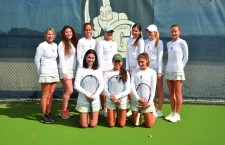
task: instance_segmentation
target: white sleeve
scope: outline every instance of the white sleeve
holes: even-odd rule
[[[93,41],[94,46],[93,50],[95,50],[96,52],[97,48],[96,50],[97,44],[97,42],[94,38],[94,43]]]
[[[129,64],[129,46],[128,45],[129,39],[127,43],[126,57],[126,70],[129,70],[130,72],[129,67],[130,69]]]
[[[157,53],[158,57],[157,55],[158,61],[158,73],[162,73],[163,61],[163,43],[160,39],[159,41],[158,46],[157,50],[158,48],[158,55]]]
[[[78,67],[82,67],[84,66],[81,66],[82,62],[83,61],[81,57],[82,53],[82,45],[81,38],[78,42],[77,47],[77,55]]]
[[[43,48],[39,45],[36,50],[35,59],[34,60],[36,68],[36,71],[39,76],[41,72],[40,71],[41,65],[40,67],[41,63],[41,59],[43,51]]]
[[[97,54],[99,66],[102,70],[103,63],[102,61],[103,53],[103,43],[100,42],[102,42],[101,40],[98,44],[97,50]]]
[[[104,82],[103,75],[102,71],[98,71],[97,74],[99,78],[99,86],[97,90],[93,96],[91,97],[94,99],[95,99],[100,96],[100,95],[104,88]]]
[[[187,41],[183,41],[182,45],[183,55],[183,68],[184,68],[188,60],[188,46],[186,42]]]
[[[108,81],[110,77],[108,76],[108,72],[105,72],[104,77],[104,83],[105,81],[104,90],[104,95],[108,98],[112,97],[111,96],[110,92],[107,90],[109,90],[108,87]]]
[[[132,73],[131,80],[131,90],[135,100],[138,101],[140,98],[137,93],[135,86],[135,77],[134,79],[135,74],[134,76],[135,73]]]
[[[75,81],[74,85],[75,83],[74,87],[78,92],[82,93],[86,96],[91,96],[92,94],[83,89],[80,85],[82,78],[82,73],[83,75],[82,70],[82,68],[78,68],[76,75]]]
[[[138,44],[138,55],[144,52],[144,50],[145,44],[143,39],[139,39]]]
[[[150,83],[151,95],[149,101],[150,104],[153,104],[153,101],[155,96],[156,84],[157,78],[156,71],[153,70],[153,74],[151,76],[151,85]]]
[[[63,42],[59,42],[61,43],[58,45],[58,50],[59,56],[60,66],[62,70],[62,73],[65,74],[66,74],[65,62],[64,57],[65,56],[64,52],[65,54],[64,50],[64,46]]]
[[[125,84],[126,88],[124,91],[119,94],[115,95],[115,98],[118,99],[123,98],[121,97],[127,96],[130,92],[131,91],[130,84],[130,75],[127,71],[127,80]]]

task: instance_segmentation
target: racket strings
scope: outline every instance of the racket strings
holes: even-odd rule
[[[147,100],[149,99],[151,91],[150,93],[150,87],[146,84],[140,84],[137,89],[137,93],[139,96],[139,97],[144,99]]]
[[[124,91],[125,90],[125,86],[124,81],[120,81],[124,79],[123,78],[121,79],[120,80],[118,76],[115,77],[113,77],[109,80],[108,84],[108,88],[110,93],[116,95]]]
[[[84,78],[81,82],[81,87],[85,90],[92,94],[94,94],[96,91],[98,87],[98,81],[95,77],[91,76],[88,76]]]

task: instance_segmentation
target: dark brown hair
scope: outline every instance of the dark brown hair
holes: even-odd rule
[[[61,32],[62,38],[62,40],[65,46],[64,50],[64,54],[66,55],[70,55],[72,53],[71,50],[72,49],[71,42],[74,46],[75,48],[76,49],[78,41],[78,36],[75,30],[72,26],[67,25],[65,26],[64,26]],[[72,40],[68,40],[65,35],[65,30],[69,28],[70,29],[71,29],[73,35],[71,39]]]
[[[85,30],[86,26],[90,25],[93,30],[93,27],[91,23],[85,23],[83,26],[83,32]]]
[[[181,29],[179,24],[174,24],[169,28],[172,29],[174,27],[178,27],[180,31],[180,29]]]
[[[132,27],[132,29],[136,27],[137,27],[140,32],[141,32],[142,28],[140,24],[139,23],[135,23]],[[136,39],[133,45],[133,46],[137,47],[138,46],[138,42],[141,37],[142,37],[142,33],[140,33],[139,37]]]
[[[99,65],[97,55],[95,51],[96,50],[90,49],[85,53],[85,55],[83,59],[83,66],[84,68],[88,68],[88,64],[87,63],[86,58],[89,54],[93,54],[95,56],[95,60],[93,65],[92,68],[94,70],[98,69]]]

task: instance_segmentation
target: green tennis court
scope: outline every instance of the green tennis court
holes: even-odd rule
[[[82,145],[86,144],[99,145],[148,145],[152,144],[163,145],[204,145],[224,145],[225,141],[224,134],[225,136],[225,106],[193,105],[183,105],[181,114],[182,120],[176,123],[173,123],[166,121],[162,118],[158,118],[154,127],[150,129],[143,127],[133,127],[130,122],[130,117],[127,121],[127,125],[123,128],[116,127],[112,128],[107,127],[105,118],[100,117],[98,126],[95,128],[89,128],[83,129],[78,126],[78,116],[77,112],[72,112],[76,115],[68,120],[59,119],[57,123],[53,124],[43,124],[39,122],[40,115],[40,104],[6,105],[1,104],[0,107],[0,145],[62,145],[71,144]],[[163,110],[165,116],[170,113],[169,105],[165,103]],[[53,104],[54,109],[53,113],[55,114],[59,111],[56,109],[60,108],[60,104]],[[74,106],[70,106],[70,111],[74,110]]]

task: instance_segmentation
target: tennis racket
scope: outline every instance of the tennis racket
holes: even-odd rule
[[[150,100],[151,93],[150,86],[148,84],[144,83],[140,83],[137,87],[136,89],[137,93],[141,99],[142,98],[143,98],[148,101]],[[143,108],[143,107],[140,103],[138,106],[138,111],[136,119],[135,125],[139,125],[140,118],[141,116],[141,112]]]
[[[125,80],[122,76],[118,75],[115,75],[111,77],[108,82],[108,91],[113,95],[117,95],[121,93],[125,90],[126,86],[125,84]],[[119,111],[118,112],[119,109],[117,104],[116,107],[116,112],[118,117],[118,113]],[[121,99],[125,97],[127,96],[125,96],[121,98],[119,99]]]
[[[81,81],[81,84],[80,84],[82,88],[88,92],[92,95],[96,92],[99,86],[99,82],[97,78],[95,76],[91,75],[89,75],[85,76]],[[90,119],[93,120],[93,114],[92,101],[89,102],[90,108]]]

